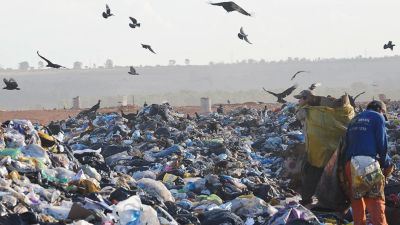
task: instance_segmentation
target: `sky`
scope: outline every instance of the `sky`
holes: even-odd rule
[[[35,0],[20,0],[16,1],[0,0],[2,8],[0,23],[0,67],[5,68],[17,68],[19,62],[27,61],[32,66],[36,68],[40,59],[36,51],[53,62],[71,68],[76,61],[82,62],[84,66],[103,65],[107,59],[112,59],[115,65],[123,66],[132,65],[167,65],[169,60],[176,60],[177,64],[183,64],[187,58],[195,65],[207,64],[211,61],[228,63],[250,59],[273,61],[285,60],[289,57],[313,59],[318,58],[348,58],[360,55],[370,57],[395,56],[398,46],[392,51],[383,49],[383,45],[390,40],[395,44],[400,42],[400,15],[398,11],[400,4],[398,0],[251,0],[235,0],[236,3],[248,12],[254,13],[254,17],[249,17],[236,12],[227,13],[222,7],[207,4],[207,0]],[[252,44],[240,40],[237,35],[242,26]],[[101,16],[107,3],[115,16],[105,19]],[[129,27],[129,16],[137,19],[141,27],[133,29]],[[156,54],[142,48],[141,43],[151,45]]]

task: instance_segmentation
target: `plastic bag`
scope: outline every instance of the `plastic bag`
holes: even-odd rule
[[[243,225],[244,223],[239,216],[238,216],[231,212],[223,210],[211,210],[213,211],[206,212],[199,215],[199,217],[201,224],[214,225],[226,224],[237,225]]]
[[[150,195],[153,196],[162,198],[165,201],[175,201],[170,192],[165,186],[162,182],[157,181],[147,178],[143,178],[136,182],[136,184]]]
[[[173,146],[162,151],[155,154],[153,155],[156,157],[164,157],[169,155],[173,153],[181,153],[183,151],[183,147],[179,145],[173,145]]]
[[[11,130],[6,133],[5,134],[6,146],[9,148],[20,148],[24,146],[25,146],[25,136],[20,133],[16,130]]]
[[[132,175],[132,176],[135,180],[139,180],[143,178],[149,178],[154,180],[156,179],[156,175],[153,172],[149,171],[140,171],[142,172],[137,172]]]
[[[43,214],[52,216],[53,218],[58,220],[67,219],[69,213],[71,209],[72,205],[70,206],[55,206],[45,205],[42,211]]]
[[[16,159],[19,154],[21,153],[21,149],[19,148],[11,149],[13,148],[5,148],[7,149],[3,149],[0,154],[1,154],[1,157],[8,156],[9,156],[14,159]]]
[[[41,171],[41,175],[43,179],[46,179],[51,182],[57,181],[61,183],[67,183],[69,182],[67,178],[59,179],[55,176],[57,176],[57,172],[55,170],[55,173],[50,173],[50,174],[48,173],[53,171],[49,169],[42,169]]]
[[[43,163],[48,164],[52,163],[51,162],[48,156],[46,151],[40,146],[36,144],[29,144],[31,145],[27,145],[21,148],[21,152],[26,156],[34,157],[43,161]]]
[[[140,197],[136,195],[118,203],[113,209],[113,213],[120,215],[120,220],[121,224],[131,225],[150,224],[156,224],[154,225],[160,224],[157,216],[157,212],[151,207],[146,205],[142,205]]]

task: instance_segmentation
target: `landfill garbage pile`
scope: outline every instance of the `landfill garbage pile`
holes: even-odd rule
[[[273,110],[260,111],[250,108],[240,108],[226,115],[215,113],[193,117],[186,116],[172,109],[167,102],[147,106],[137,114],[103,113],[88,115],[81,114],[74,118],[53,122],[46,126],[25,120],[4,121],[0,129],[0,224],[115,224],[205,224],[209,225],[226,224],[238,225],[267,224],[346,224],[350,221],[329,212],[315,213],[298,203],[300,195],[289,187],[290,179],[286,179],[284,164],[289,150],[304,144],[304,136],[301,132],[300,125],[293,115],[297,106],[289,104]],[[396,107],[392,110],[388,126],[390,158],[400,166],[400,130]],[[395,171],[388,184],[394,184],[393,192],[387,196],[387,204],[399,208],[399,172]]]

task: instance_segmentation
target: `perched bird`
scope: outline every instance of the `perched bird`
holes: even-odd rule
[[[214,120],[210,122],[209,127],[209,128],[211,132],[211,133],[215,133],[218,134],[218,130],[222,127],[221,126],[214,118]]]
[[[379,85],[373,84],[371,84],[372,86],[377,87]]]
[[[365,91],[359,94],[353,98],[353,96],[348,95],[351,107],[352,105],[354,109],[356,107],[355,102],[356,99],[361,95],[365,93]]]
[[[314,90],[316,87],[321,86],[321,83],[313,83],[309,88],[309,90]]]
[[[143,48],[150,50],[152,53],[156,54],[152,49],[150,45],[141,44]]]
[[[106,4],[106,12],[104,12],[102,13],[103,17],[107,19],[109,16],[113,16],[115,15],[111,14],[109,6]]]
[[[144,108],[148,106],[148,103],[147,105],[146,100],[143,107],[144,107]]]
[[[273,95],[278,98],[277,102],[282,103],[287,103],[287,101],[282,98],[284,98],[289,95],[297,88],[298,84],[296,84],[291,87],[287,89],[283,92],[278,94],[265,90],[265,88],[263,88],[264,90],[265,91]]]
[[[390,99],[385,99],[383,102],[386,104],[387,104],[392,100]]]
[[[47,62],[46,68],[47,67],[55,68],[57,69],[61,67],[65,68],[67,67],[60,66],[62,65],[54,64],[50,61],[45,58],[39,54],[38,50],[37,53],[41,58]]]
[[[247,37],[248,35],[244,33],[243,28],[244,27],[241,27],[240,32],[239,34],[238,32],[238,36],[242,41],[243,39],[250,44],[252,44],[248,39]]]
[[[230,104],[231,104],[229,99],[228,101],[227,99],[227,103]]]
[[[388,44],[384,44],[384,47],[383,48],[385,49],[390,48],[393,52],[393,47],[396,45],[392,44],[392,41],[389,41]]]
[[[132,22],[133,23],[129,23],[129,25],[131,28],[135,28],[136,26],[139,27],[140,27],[140,23],[137,23],[137,20],[135,18],[131,17],[129,17]]]
[[[234,11],[236,11],[244,15],[248,16],[252,16],[253,15],[247,12],[235,3],[231,1],[228,2],[213,3],[209,3],[209,4],[217,6],[222,6],[228,13]]]
[[[193,119],[188,113],[187,115],[187,119],[189,120],[193,120]]]
[[[129,74],[134,75],[138,75],[140,74],[136,73],[136,71],[132,65],[130,68],[130,72],[128,72]]]
[[[127,119],[129,121],[135,120],[137,116],[137,114],[132,113],[128,114],[124,114],[123,110],[121,110],[121,114],[123,118]]]
[[[90,109],[89,108],[89,112],[95,112],[95,114],[100,107],[100,104],[101,100],[98,100],[98,103],[95,105]]]
[[[200,117],[196,111],[195,113],[196,117],[199,121]]]
[[[258,103],[261,104],[259,105],[264,104],[264,102],[258,101]]]
[[[18,88],[18,85],[15,79],[14,78],[10,78],[8,81],[5,77],[3,80],[6,85],[7,86],[2,89],[11,90],[20,90],[20,88]]]
[[[299,71],[295,73],[291,79],[292,81],[296,76],[298,74],[304,72],[309,73],[309,71]]]

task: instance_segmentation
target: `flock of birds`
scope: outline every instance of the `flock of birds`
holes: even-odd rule
[[[253,16],[253,14],[249,13],[235,3],[231,1],[227,2],[211,3],[208,3],[215,6],[220,6],[224,8],[228,13],[235,11],[247,16]],[[298,86],[297,83],[292,86],[281,93],[275,93],[267,90],[263,87],[264,91],[277,97],[277,102],[282,103],[288,103],[284,98],[291,94]],[[17,83],[15,79],[13,78],[8,79],[4,78],[3,80],[6,85],[3,89],[10,90],[20,90]],[[47,67],[53,68],[57,69],[66,67],[53,63],[49,60],[39,54],[39,51],[37,51],[38,56],[47,62],[46,68]],[[248,35],[244,31],[242,26],[238,35],[240,39],[245,41],[250,44],[253,44],[248,40]],[[110,17],[115,15],[111,13],[110,7],[106,3],[106,11],[101,14],[106,19]],[[133,17],[129,17],[132,23],[129,23],[129,27],[133,28],[140,27],[140,23]],[[384,44],[384,49],[390,49],[393,51],[394,44],[389,40],[388,44]],[[130,70],[127,74],[134,75],[139,75],[133,66],[130,66]],[[156,54],[150,45],[145,44],[141,44],[144,49],[148,49],[152,53]],[[307,89],[312,90],[321,85],[321,83],[314,83]],[[300,73],[309,73],[309,71],[298,71],[292,76],[291,80],[295,79],[296,76]],[[354,101],[357,97],[366,92],[363,92],[356,96],[353,100]],[[94,107],[99,107],[100,103],[100,99],[99,102]],[[371,85],[376,87],[378,85],[372,84]],[[98,111],[95,109],[91,111]],[[230,102],[228,99],[228,105]]]
[[[276,93],[266,90],[263,86],[263,90],[270,94],[271,94],[278,98],[277,101],[279,103],[287,103],[287,102],[284,98],[290,95],[298,86],[297,82],[296,84],[295,84],[281,93]],[[312,90],[314,90],[316,87],[321,86],[321,83],[314,83],[307,89]],[[310,71],[298,71],[292,76],[291,80],[292,80],[300,73],[310,73]]]
[[[247,12],[235,3],[231,1],[227,2],[213,3],[210,2],[209,4],[222,7],[228,12],[236,11],[244,15],[249,16],[253,15]],[[6,85],[3,89],[10,90],[21,90],[18,88],[18,84],[14,78],[7,79],[5,77],[3,80]],[[47,62],[46,67],[58,69],[61,68],[66,68],[66,67],[53,63],[49,60],[39,54],[39,51],[37,51],[38,56]],[[248,39],[248,35],[244,33],[242,26],[238,35],[240,39],[244,40],[250,44],[252,43]],[[111,13],[110,7],[106,3],[106,11],[102,13],[103,18],[107,19],[108,18],[115,15]],[[140,27],[140,22],[139,24],[136,18],[130,17],[129,18],[132,22],[128,24],[132,28]],[[130,66],[130,70],[127,74],[134,75],[139,75],[133,66]],[[148,49],[152,53],[156,54],[150,45],[145,44],[141,44],[144,49]]]

